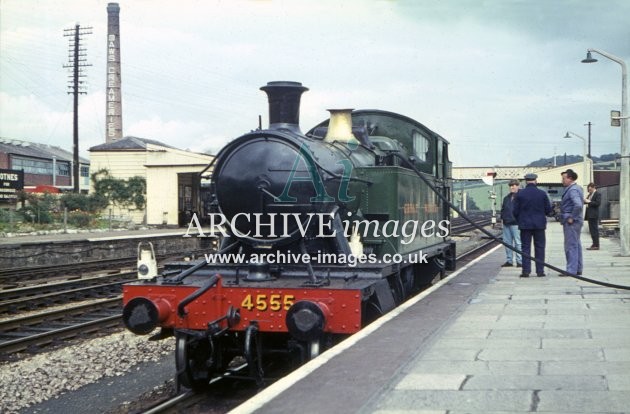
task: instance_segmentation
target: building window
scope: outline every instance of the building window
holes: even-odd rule
[[[12,168],[18,170],[22,169],[25,173],[34,174],[48,175],[52,175],[52,161],[24,158],[20,157],[12,156],[11,159]]]
[[[57,169],[57,175],[60,176],[70,176],[70,167],[69,163],[62,162],[58,162],[56,163]]]
[[[84,165],[80,166],[80,176],[83,177],[89,177],[89,166],[82,166]]]

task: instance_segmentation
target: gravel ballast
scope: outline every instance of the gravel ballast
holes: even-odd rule
[[[120,332],[107,336],[88,340],[79,344],[28,357],[12,362],[0,362],[0,413],[15,413],[20,410],[51,398],[55,398],[69,391],[73,391],[106,377],[119,377],[133,371],[137,365],[146,362],[156,362],[168,355],[174,356],[174,338],[158,341],[148,341],[149,336],[138,336],[128,332]],[[84,407],[93,410],[98,411],[98,407]]]

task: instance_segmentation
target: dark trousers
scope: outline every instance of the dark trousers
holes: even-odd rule
[[[531,260],[526,256],[531,256],[531,241],[534,240],[535,263],[536,273],[540,274],[544,273],[545,247],[546,244],[545,229],[520,229],[523,256],[522,267],[522,273],[531,273]]]
[[[599,247],[599,238],[598,223],[598,219],[596,218],[589,218],[588,221],[589,230],[592,240],[592,245],[595,247]]]

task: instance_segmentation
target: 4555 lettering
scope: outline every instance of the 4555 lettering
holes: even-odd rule
[[[255,309],[259,311],[273,311],[288,310],[293,304],[295,300],[295,295],[269,294],[271,295],[263,294],[256,294],[258,295],[247,294],[241,303],[242,308],[250,311]]]

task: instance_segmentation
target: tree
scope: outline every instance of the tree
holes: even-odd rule
[[[23,199],[28,202],[19,212],[30,221],[34,223],[47,224],[53,222],[53,213],[56,211],[57,203],[56,197],[47,192],[43,194],[25,193],[24,192]]]
[[[146,182],[145,178],[138,176],[131,177],[125,180],[113,177],[107,169],[102,169],[90,175],[94,185],[94,195],[99,198],[108,200],[113,205],[120,208],[125,208],[129,210],[143,210],[146,204]]]

